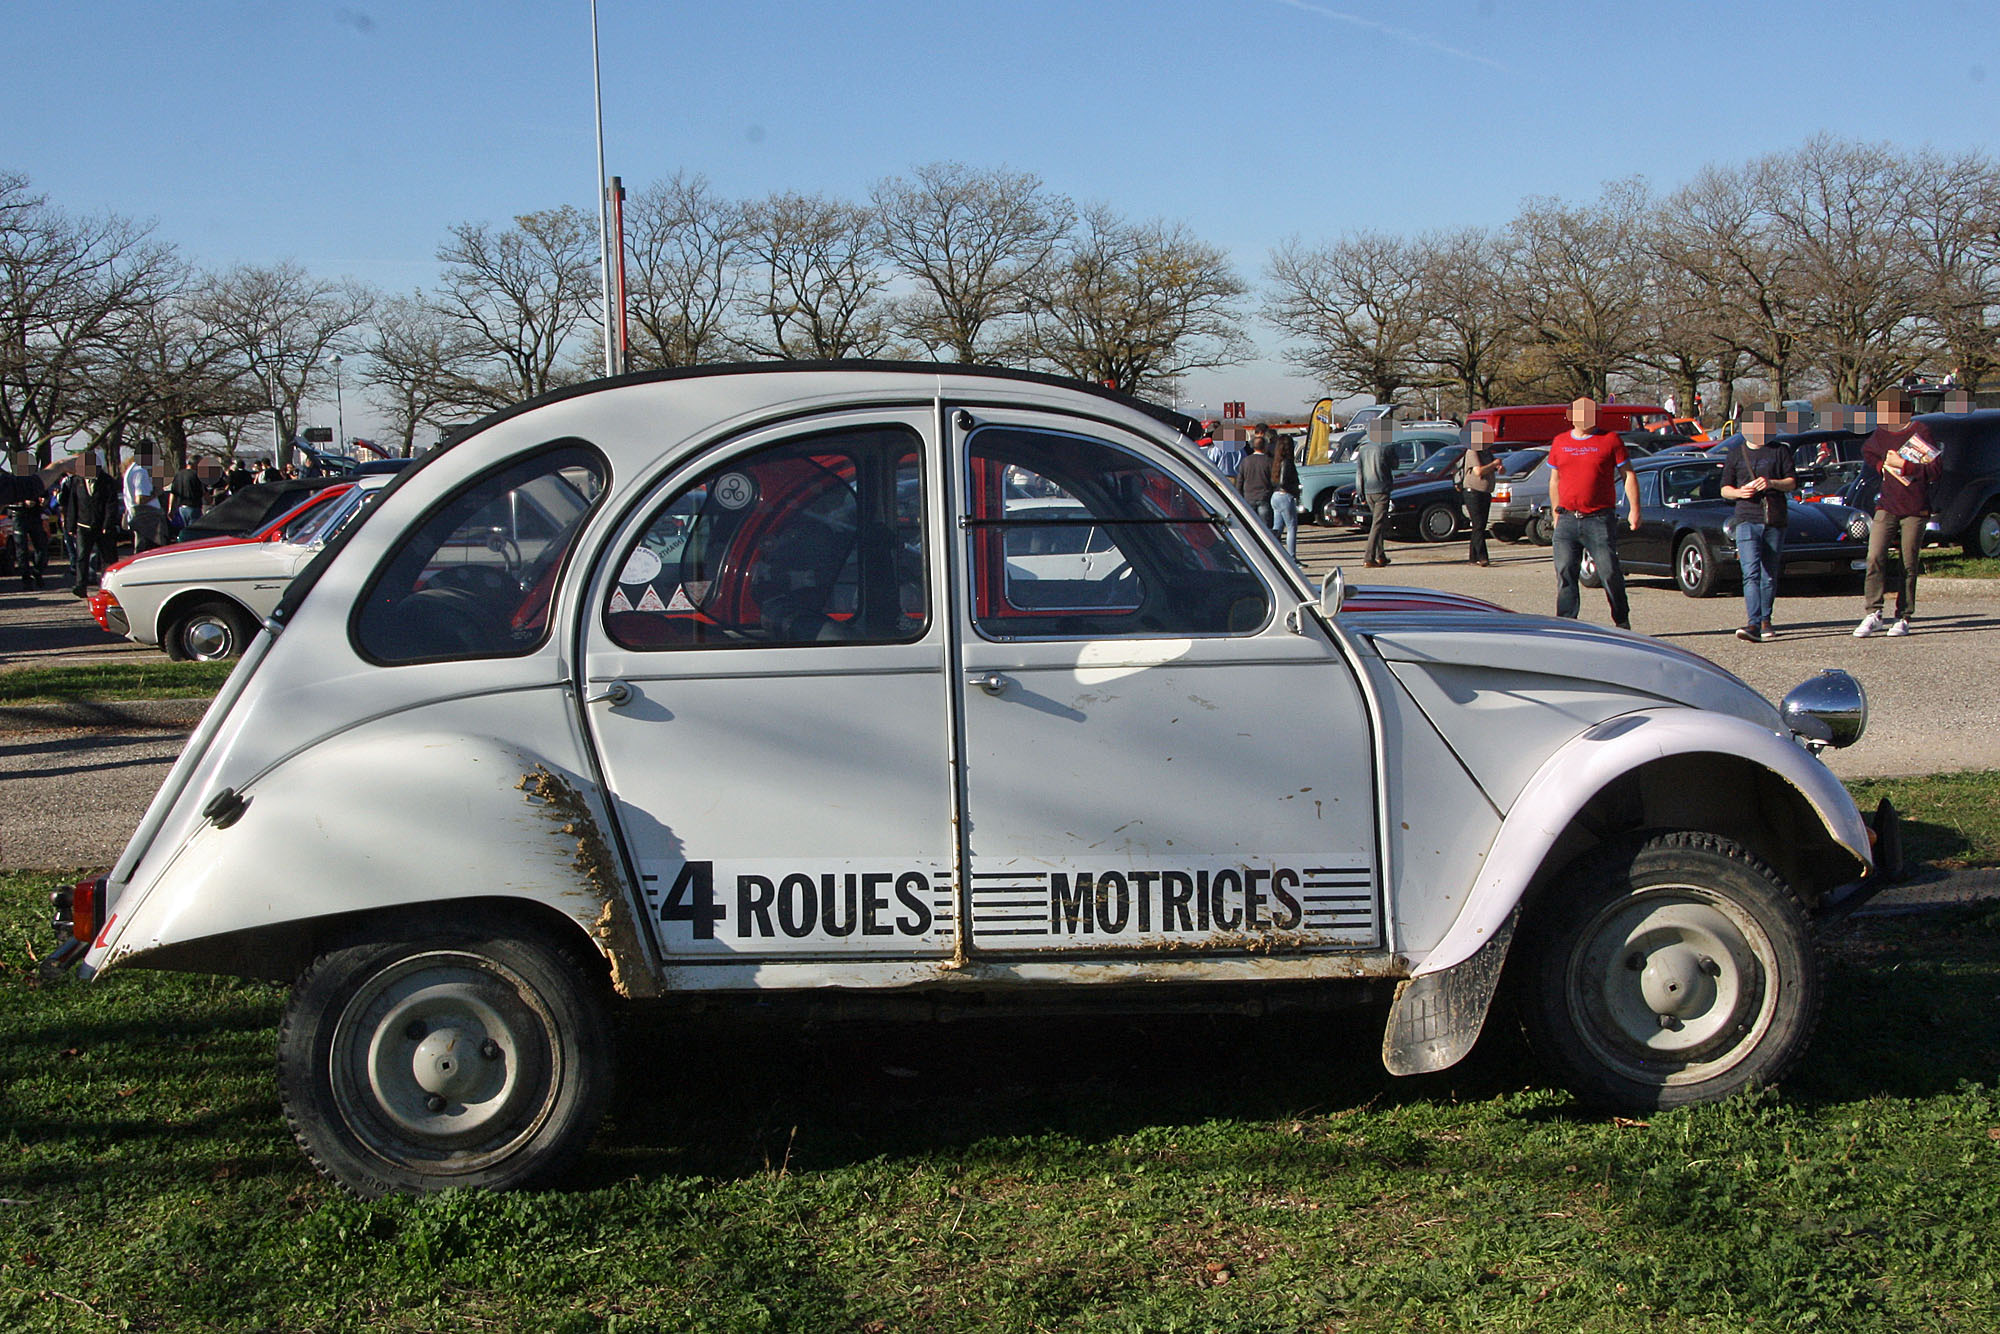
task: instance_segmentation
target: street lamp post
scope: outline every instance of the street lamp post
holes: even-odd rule
[[[342,373],[343,359],[337,352],[332,359],[336,380],[337,436],[338,447],[336,452],[344,451],[346,439],[344,431],[344,406],[342,392]]]

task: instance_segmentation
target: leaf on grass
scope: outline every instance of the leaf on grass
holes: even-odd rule
[[[1644,1120],[1616,1116],[1611,1119],[1614,1127],[1623,1129],[1650,1128],[1650,1122]]]

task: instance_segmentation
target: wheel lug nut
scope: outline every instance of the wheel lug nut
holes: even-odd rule
[[[446,1108],[446,1100],[443,1096],[436,1094],[429,1094],[425,1100],[426,1109],[433,1113],[441,1113]]]
[[[1711,977],[1720,976],[1721,968],[1718,962],[1710,957],[1704,956],[1699,959],[1699,966],[1702,972]]]
[[[491,1039],[484,1040],[479,1049],[480,1056],[490,1061],[498,1059],[502,1053],[498,1043]]]
[[[406,1027],[405,1032],[406,1038],[413,1041],[420,1040],[426,1036],[429,1030],[424,1021],[417,1019],[410,1022]]]

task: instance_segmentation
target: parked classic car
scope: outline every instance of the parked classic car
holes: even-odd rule
[[[591,1138],[612,1075],[611,1008],[644,999],[699,1008],[867,993],[916,1015],[1043,1006],[1137,1007],[1388,999],[1384,1062],[1398,1073],[1444,1068],[1471,1048],[1501,985],[1554,1074],[1591,1105],[1656,1109],[1776,1081],[1804,1052],[1821,1002],[1813,918],[1847,910],[1881,880],[1868,825],[1814,750],[1861,734],[1866,698],[1842,673],[1814,677],[1777,708],[1715,664],[1656,640],[1440,594],[1311,586],[1253,514],[1185,443],[1180,415],[1077,381],[970,367],[841,363],[657,372],[563,390],[492,417],[395,480],[295,580],[194,733],[114,868],[57,896],[65,962],[94,977],[124,966],[223,972],[292,982],[278,1038],[278,1096],[310,1159],[360,1194],[522,1184],[557,1174]],[[1107,533],[1130,571],[1109,599],[1095,570],[1012,579],[1020,535],[1075,526]]]
[[[1456,482],[1456,472],[1464,447],[1455,445],[1438,450],[1410,472],[1393,479],[1391,490],[1390,537],[1439,543],[1449,540],[1465,529],[1463,499]],[[1538,446],[1513,450],[1504,445],[1496,447],[1502,467],[1495,486],[1514,484],[1529,473],[1546,457],[1547,448]],[[1344,487],[1336,494],[1336,514],[1364,532],[1371,522],[1369,510],[1355,502],[1353,487]]]
[[[1356,479],[1359,441],[1346,445],[1335,461],[1321,465],[1299,465],[1298,470],[1301,489],[1300,514],[1319,524],[1336,525],[1348,522],[1348,516],[1341,514],[1338,492],[1342,487],[1352,488]],[[1398,475],[1412,470],[1438,449],[1460,443],[1462,437],[1456,429],[1429,428],[1420,430],[1396,432],[1392,437],[1394,454],[1391,473]]]
[[[1689,597],[1707,597],[1728,581],[1740,582],[1741,572],[1728,528],[1737,502],[1721,498],[1722,458],[1663,455],[1633,462],[1641,499],[1641,527],[1634,532],[1624,528],[1625,500],[1620,494],[1617,551],[1626,573],[1669,574]],[[1858,569],[1867,555],[1869,517],[1838,503],[1788,505],[1780,575],[1839,573]],[[1597,586],[1598,576],[1587,554],[1581,579],[1587,586]]]
[[[101,628],[143,644],[159,644],[173,660],[216,661],[240,655],[262,621],[278,604],[290,581],[337,531],[361,509],[365,496],[387,484],[386,476],[339,482],[299,493],[292,508],[254,533],[210,538],[152,549],[111,564],[87,604]]]

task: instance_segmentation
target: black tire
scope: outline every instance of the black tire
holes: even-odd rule
[[[1336,512],[1335,491],[1330,488],[1326,491],[1321,493],[1314,511],[1314,522],[1319,525],[1330,527],[1338,526],[1339,522]]]
[[[1707,598],[1715,592],[1719,580],[1714,552],[1703,533],[1695,532],[1686,535],[1676,544],[1673,569],[1676,586],[1687,596],[1693,598]]]
[[[1416,521],[1417,535],[1421,540],[1432,543],[1448,542],[1457,534],[1460,522],[1458,513],[1451,504],[1437,501],[1421,510]]]
[[[1580,553],[1579,564],[1579,583],[1586,588],[1597,589],[1602,587],[1602,577],[1590,551],[1586,548]]]
[[[1546,514],[1538,514],[1531,518],[1526,529],[1526,537],[1536,545],[1547,547],[1553,544],[1553,522]]]
[[[177,612],[161,633],[161,644],[170,659],[177,661],[216,661],[240,656],[259,629],[253,617],[238,604],[220,599],[212,599]]]
[[[1990,559],[2000,557],[2000,504],[1989,503],[1980,513],[1969,531],[1964,547],[1967,555]]]
[[[1803,1055],[1818,1021],[1822,992],[1818,947],[1806,908],[1772,869],[1729,840],[1702,832],[1673,832],[1615,846],[1590,858],[1540,901],[1523,933],[1520,982],[1524,1026],[1536,1051],[1580,1100],[1594,1107],[1639,1112],[1708,1101],[1779,1081]]]
[[[514,1189],[560,1174],[588,1143],[608,1099],[613,1069],[602,972],[581,941],[565,945],[523,927],[473,913],[458,921],[424,919],[403,932],[336,948],[322,955],[297,979],[278,1038],[278,1086],[287,1122],[309,1158],[321,1171],[363,1198],[455,1188]]]

